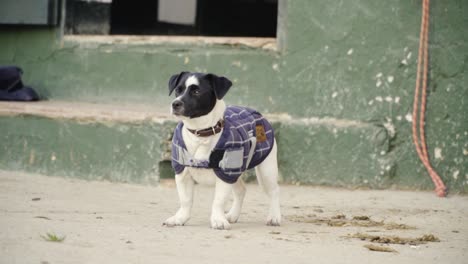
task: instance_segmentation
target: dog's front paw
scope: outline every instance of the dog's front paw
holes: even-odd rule
[[[279,219],[267,219],[267,226],[280,226],[281,222],[281,220]]]
[[[230,211],[226,214],[226,218],[229,223],[236,223],[238,221],[239,217],[239,213],[233,212],[232,211],[234,210],[230,209],[232,210]]]
[[[213,229],[222,230],[227,230],[231,229],[231,227],[227,219],[223,216],[212,216],[211,219],[211,226]]]
[[[277,213],[279,214],[270,214],[267,219],[267,225],[270,226],[280,226],[281,222],[281,214]]]
[[[181,217],[176,214],[176,215],[173,216],[169,218],[165,221],[164,221],[163,225],[168,227],[181,226],[182,226],[187,222],[188,218]]]

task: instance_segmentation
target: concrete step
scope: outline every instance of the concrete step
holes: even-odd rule
[[[32,103],[0,102],[0,169],[25,171],[50,175],[62,175],[87,179],[104,179],[113,181],[149,184],[156,184],[160,178],[174,177],[170,166],[170,141],[176,121],[170,115],[166,107],[142,105],[108,104],[98,104],[83,102],[50,101]],[[395,156],[390,153],[392,136],[385,127],[375,123],[329,118],[296,118],[286,114],[267,114],[266,117],[273,123],[279,147],[279,163],[282,182],[296,184],[314,184],[349,187],[362,187],[383,188],[395,185],[397,186],[428,189],[432,187],[430,181],[425,180],[412,183],[398,177]]]
[[[159,178],[158,163],[162,160],[163,150],[167,151],[167,142],[170,138],[171,133],[170,129],[175,123],[168,115],[154,107],[142,105],[122,105],[98,104],[82,102],[51,101],[29,103],[22,103],[0,102],[0,122],[2,129],[2,138],[0,159],[2,168],[60,175],[65,175],[88,179],[105,179],[115,181],[157,184]]]
[[[23,116],[28,115],[56,119],[60,119],[73,120],[81,122],[98,123],[112,122],[117,123],[139,123],[148,121],[153,122],[163,122],[170,119],[169,108],[163,110],[157,106],[152,106],[140,104],[108,104],[84,102],[62,101],[39,101],[37,102],[0,102],[0,116]]]

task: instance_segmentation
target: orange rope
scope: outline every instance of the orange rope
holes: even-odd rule
[[[431,166],[427,150],[425,135],[425,117],[427,93],[428,57],[428,39],[429,17],[429,0],[423,0],[422,15],[419,46],[417,70],[416,83],[414,96],[413,109],[412,132],[413,141],[415,145],[418,156],[427,170],[435,186],[435,191],[439,197],[446,197],[446,187],[438,174]],[[417,119],[419,99],[419,92],[421,89],[421,100],[419,118],[419,138],[418,140]],[[422,72],[422,84],[421,81],[421,70]]]

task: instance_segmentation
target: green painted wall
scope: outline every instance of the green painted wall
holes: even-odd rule
[[[183,45],[79,44],[60,40],[59,31],[53,28],[11,27],[0,27],[0,64],[17,64],[25,69],[25,81],[49,99],[74,100],[109,103],[121,102],[152,104],[164,110],[171,98],[167,97],[167,79],[171,74],[184,70],[211,72],[228,76],[235,84],[226,99],[228,103],[254,106],[264,113],[286,113],[299,122],[280,128],[284,145],[282,163],[290,175],[282,175],[288,182],[322,183],[354,186],[352,179],[365,178],[370,181],[387,183],[381,187],[396,185],[403,187],[431,188],[430,180],[416,156],[411,140],[410,116],[415,78],[420,19],[421,1],[415,0],[376,1],[372,0],[338,1],[285,0],[280,3],[283,22],[279,29],[281,51],[275,52],[245,47],[221,45],[205,46]],[[430,46],[430,76],[427,118],[427,135],[429,151],[435,168],[453,190],[466,192],[468,188],[468,101],[468,2],[464,0],[449,0],[431,3]],[[337,136],[330,128],[327,136],[320,131],[325,128],[300,123],[301,118],[317,118],[333,117],[340,120],[362,122],[372,129],[361,128],[353,132],[356,136]],[[375,134],[373,127],[383,129],[386,150],[376,150],[367,144]],[[391,168],[391,179],[383,178],[377,160],[384,158]],[[355,157],[367,160],[360,165],[369,167],[352,168]],[[321,160],[321,154],[328,152],[326,156],[338,165],[326,167],[327,160]],[[358,136],[361,131],[368,140],[360,141]],[[324,136],[313,137],[315,132]]]

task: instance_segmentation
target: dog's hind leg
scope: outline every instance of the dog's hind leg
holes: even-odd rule
[[[233,184],[233,203],[231,208],[227,214],[226,215],[227,220],[231,223],[235,223],[238,221],[239,215],[240,215],[242,206],[246,191],[246,188],[242,178],[239,178],[236,183]]]
[[[278,173],[277,154],[277,145],[275,141],[272,149],[268,157],[260,164],[255,168],[256,173],[258,182],[263,188],[270,200],[270,204],[269,213],[267,219],[267,225],[279,226],[281,222],[281,217],[279,197]]]

